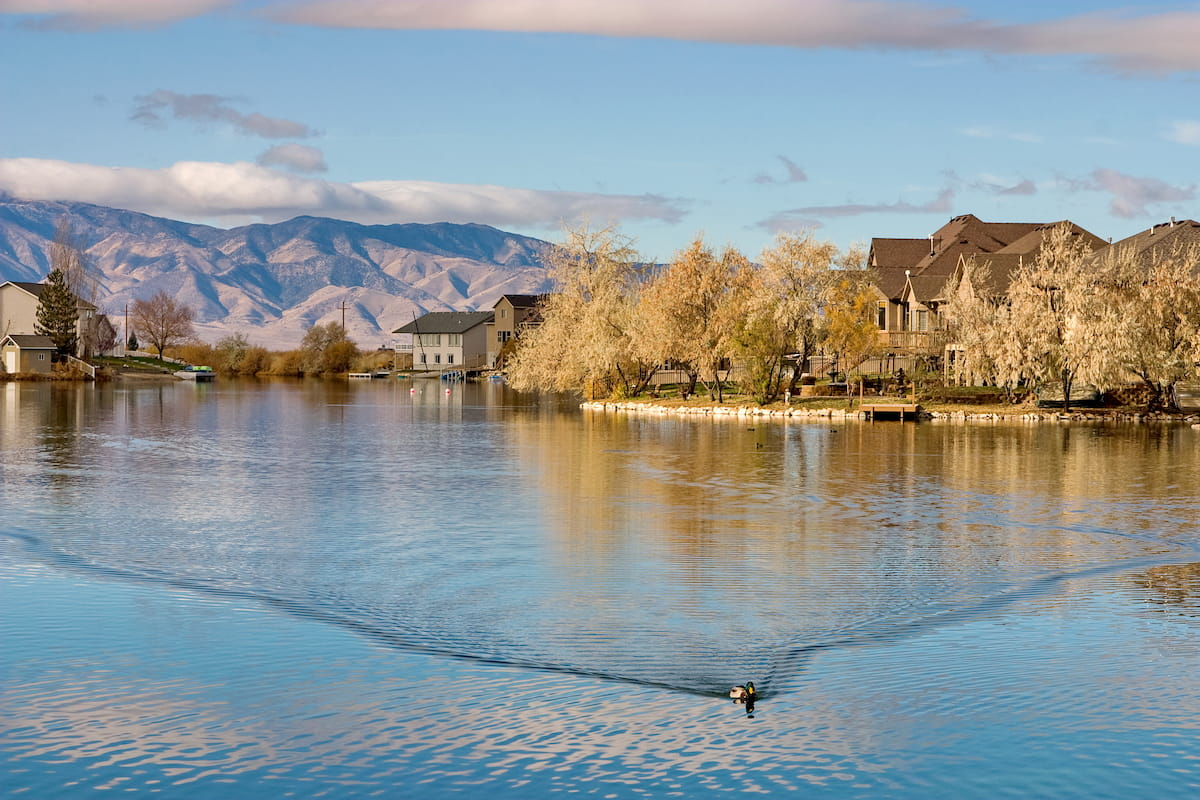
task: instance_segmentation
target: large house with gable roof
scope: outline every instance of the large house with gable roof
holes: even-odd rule
[[[877,276],[878,304],[878,323],[881,345],[894,353],[940,355],[940,346],[931,335],[942,328],[940,309],[948,299],[947,292],[968,258],[990,266],[989,286],[978,289],[994,294],[1002,294],[1019,266],[1027,259],[1036,257],[1050,231],[1064,222],[1036,223],[985,222],[970,214],[955,217],[925,239],[876,238],[872,240],[867,262]],[[1067,221],[1076,235],[1084,236],[1093,252],[1107,245],[1103,239]]]

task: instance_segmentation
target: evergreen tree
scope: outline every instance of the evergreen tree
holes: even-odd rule
[[[67,286],[65,274],[60,270],[54,268],[47,277],[45,286],[42,290],[36,315],[35,330],[38,334],[48,336],[54,344],[59,358],[75,354],[78,337],[78,318],[77,299]]]
[[[139,344],[136,333],[131,332],[128,339],[127,346],[128,351],[135,351],[139,350]]]

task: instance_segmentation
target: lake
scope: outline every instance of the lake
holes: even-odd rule
[[[669,418],[582,411],[568,399],[519,397],[501,385],[391,381],[218,381],[214,383],[0,384],[0,697],[5,796],[76,797],[127,792],[179,798],[346,797],[720,797],[745,794],[853,798],[1200,796],[1200,432],[1185,425],[919,422]],[[759,691],[753,714],[728,698],[729,687],[752,680]]]

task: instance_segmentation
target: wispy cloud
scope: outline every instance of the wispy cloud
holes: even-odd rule
[[[1136,177],[1110,169],[1098,169],[1093,171],[1087,188],[1107,192],[1111,195],[1110,210],[1114,216],[1125,218],[1148,216],[1151,212],[1149,207],[1161,204],[1191,201],[1197,197],[1195,185],[1175,186],[1156,178]]]
[[[784,177],[778,178],[766,172],[761,172],[752,179],[753,183],[770,185],[771,184],[794,184],[808,181],[807,175],[801,167],[785,156],[780,155],[776,158],[783,164],[785,171]]]
[[[1200,121],[1186,120],[1174,122],[1167,134],[1167,138],[1172,141],[1182,144],[1191,145],[1200,145]]]
[[[1024,195],[1033,195],[1037,193],[1037,188],[1034,182],[1028,178],[1013,185],[1006,187],[994,187],[995,194],[1003,196]]]
[[[944,52],[948,51],[1011,54],[1073,55],[1095,58],[1113,69],[1159,72],[1200,70],[1200,11],[1140,13],[1133,8],[1071,16],[1021,25],[978,18],[966,8],[915,1],[885,2],[881,0],[744,0],[738,3],[697,3],[692,0],[523,0],[465,0],[433,3],[426,0],[312,0],[302,3],[278,3],[266,12],[282,21],[319,26],[406,29],[446,29],[587,34],[785,46],[801,48],[886,49]]]
[[[136,97],[130,119],[151,127],[165,126],[165,116],[204,123],[214,122],[227,124],[240,133],[267,138],[305,138],[315,135],[315,131],[302,123],[286,119],[269,117],[257,112],[244,113],[234,108],[235,99],[211,94],[183,94],[163,89],[159,89],[149,94]]]
[[[0,0],[0,14],[26,16],[25,25],[34,28],[87,30],[113,26],[130,27],[155,26],[204,15],[236,4],[236,0],[102,0]]]
[[[303,214],[326,216],[372,224],[403,222],[475,222],[504,227],[554,228],[562,221],[582,218],[679,222],[686,212],[686,201],[654,194],[620,195],[527,189],[489,185],[446,184],[423,181],[381,181],[342,183],[289,174],[251,163],[181,162],[159,169],[112,167],[39,159],[0,159],[0,191],[25,199],[84,201],[186,220],[217,220],[230,225],[253,221],[279,221]]]
[[[999,139],[1028,143],[1040,143],[1043,138],[1034,134],[996,129],[984,126],[972,126],[961,130],[962,134],[972,138]]]
[[[317,148],[296,143],[288,143],[271,147],[258,157],[257,164],[264,166],[281,166],[299,172],[310,173],[327,171],[328,168],[322,151]]]
[[[831,205],[800,207],[779,212],[757,223],[758,227],[774,233],[799,229],[812,226],[814,219],[847,217],[874,214],[897,214],[942,213],[951,211],[956,191],[950,187],[939,192],[937,196],[928,202],[915,204],[905,201],[899,201],[892,203]]]

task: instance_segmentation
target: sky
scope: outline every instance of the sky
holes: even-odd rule
[[[926,237],[953,216],[970,212],[988,221],[1074,221],[1102,237],[1119,239],[1172,217],[1196,219],[1200,144],[1200,2],[979,0],[898,3],[873,0],[253,0],[0,0],[0,192],[23,199],[79,200],[224,227],[312,214],[369,223],[474,222],[553,240],[568,226],[618,224],[648,259],[666,260],[701,234],[712,246],[734,245],[753,258],[780,232],[809,230],[844,247],[876,237]]]

